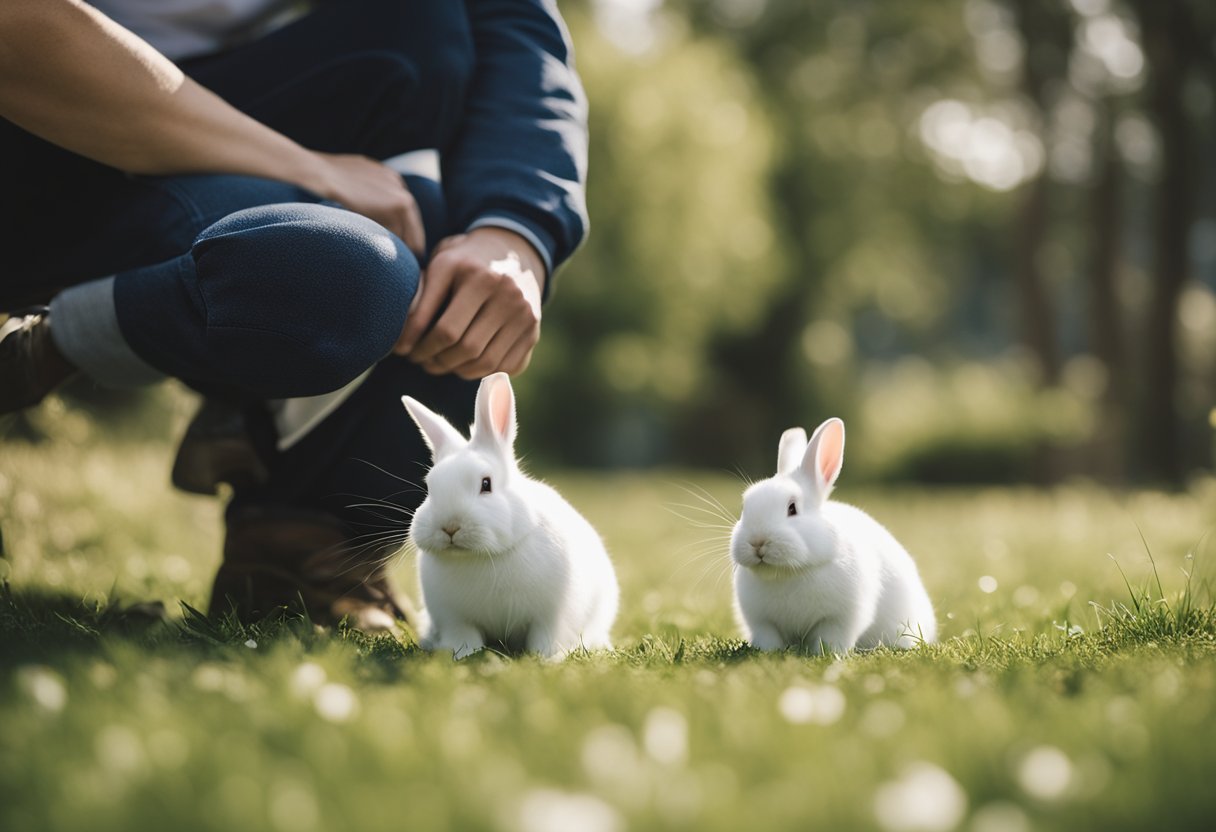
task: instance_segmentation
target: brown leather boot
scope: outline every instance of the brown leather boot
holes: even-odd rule
[[[234,609],[241,621],[252,622],[281,607],[304,612],[317,624],[332,626],[346,619],[350,626],[369,632],[389,630],[400,620],[414,626],[418,621],[408,601],[396,593],[389,580],[386,567],[392,552],[378,547],[364,548],[350,542],[348,530],[337,519],[323,513],[285,508],[246,509],[229,520],[223,558],[214,583],[209,611],[212,616]]]
[[[258,455],[246,428],[244,412],[240,405],[209,398],[205,398],[189,424],[179,446],[171,474],[172,483],[180,490],[195,494],[216,495],[220,482],[239,488],[264,483],[268,477],[267,469]]]
[[[14,314],[0,325],[0,414],[15,412],[39,403],[48,394],[76,372],[76,368],[63,357],[51,338],[49,311],[46,307],[37,307]]]

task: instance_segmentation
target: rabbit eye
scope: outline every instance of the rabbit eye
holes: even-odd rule
[[[492,489],[491,477],[483,477],[480,486],[480,493],[482,494],[491,493]]]
[[[791,501],[788,506],[787,512],[787,516],[794,516],[798,514],[797,509],[795,501]]]

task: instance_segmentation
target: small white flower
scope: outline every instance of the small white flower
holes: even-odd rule
[[[293,671],[290,681],[290,687],[297,696],[304,698],[312,696],[327,680],[326,671],[320,666],[312,662],[304,662]]]
[[[800,724],[810,722],[814,712],[814,696],[808,688],[798,686],[788,688],[782,692],[778,702],[778,707],[783,717],[791,723]]]
[[[688,722],[681,713],[670,708],[660,707],[648,712],[643,729],[643,745],[648,755],[658,762],[668,765],[682,764],[688,757]]]
[[[517,828],[524,832],[609,832],[618,832],[626,826],[619,812],[600,798],[589,794],[569,793],[551,789],[535,789],[525,795],[520,806]]]
[[[63,710],[68,699],[67,689],[61,677],[56,671],[44,666],[27,666],[19,669],[17,673],[17,685],[43,710],[53,713]]]
[[[215,664],[204,663],[197,666],[192,675],[192,680],[195,686],[201,690],[215,692],[223,689],[226,681],[226,675],[223,668]]]
[[[250,649],[256,649],[258,646],[257,641],[251,638],[244,642],[244,646]]]
[[[905,768],[899,777],[880,786],[874,796],[874,811],[879,824],[889,832],[946,832],[956,827],[965,815],[968,801],[966,794],[959,784],[948,772],[928,762],[915,762]]]
[[[1018,780],[1024,791],[1032,797],[1046,801],[1058,800],[1066,794],[1072,784],[1074,767],[1068,756],[1059,748],[1044,745],[1034,748],[1022,758],[1018,771]]]
[[[639,759],[638,750],[632,733],[623,726],[615,724],[605,724],[592,729],[584,739],[581,752],[581,758],[584,769],[591,779],[598,782],[613,782],[639,769]]]
[[[335,683],[328,683],[318,689],[314,698],[314,706],[320,716],[329,721],[337,723],[345,722],[352,718],[358,709],[358,701],[353,691],[347,686]]]
[[[845,709],[846,699],[839,689],[833,686],[818,686],[810,687],[797,685],[786,689],[781,695],[778,701],[778,708],[784,718],[791,723],[798,724],[814,723],[821,725],[830,725],[839,720]]]

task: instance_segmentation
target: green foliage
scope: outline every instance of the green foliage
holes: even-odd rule
[[[746,13],[720,4],[678,4],[653,16],[651,47],[628,46],[579,6],[567,11],[592,109],[590,204],[593,234],[561,279],[533,366],[521,383],[521,404],[543,437],[539,456],[566,464],[624,466],[676,460],[693,464],[753,467],[769,457],[776,435],[787,426],[858,408],[857,375],[876,358],[936,341],[947,344],[958,327],[958,288],[970,275],[967,239],[992,234],[1001,205],[980,189],[941,183],[916,133],[921,111],[944,94],[976,95],[969,37],[956,4],[897,6],[880,15],[849,3],[771,4]],[[999,291],[965,309],[972,326],[983,326],[1003,297]]]
[[[657,462],[761,470],[781,429],[842,414],[862,443],[888,447],[900,424],[868,418],[885,399],[864,382],[909,355],[947,366],[987,361],[1004,378],[1018,413],[1051,405],[1039,391],[1046,379],[1057,391],[1068,427],[947,430],[866,467],[877,475],[999,481],[1055,470],[1023,454],[1027,448],[1069,457],[1067,469],[1116,479],[1135,473],[1122,459],[1160,450],[1127,437],[1147,388],[1146,310],[1155,279],[1148,253],[1158,248],[1146,210],[1163,150],[1143,94],[1154,71],[1130,4],[1069,4],[989,0],[912,3],[692,0],[625,4],[594,0],[565,6],[592,106],[591,238],[560,279],[532,370],[522,382],[521,403],[545,439],[536,455],[561,464],[625,467]],[[1188,429],[1159,424],[1150,436],[1178,434],[1193,466],[1211,467],[1207,425],[1212,385],[1213,237],[1207,221],[1195,226],[1178,343],[1184,361],[1175,397]],[[1196,66],[1185,84],[1194,147],[1211,145],[1212,50],[1191,44]],[[925,375],[917,399],[954,397],[949,371]],[[1188,3],[1198,40],[1208,43],[1212,15],[1202,3]],[[1021,343],[1042,367],[1037,377],[1026,376]],[[1203,180],[1209,160],[1194,158],[1195,181]],[[941,413],[932,408],[910,416],[920,423]]]
[[[534,430],[548,439],[542,450],[566,464],[626,465],[650,462],[665,455],[654,443],[668,441],[676,406],[713,378],[704,358],[711,335],[755,328],[781,270],[766,185],[772,141],[755,85],[726,45],[677,33],[664,50],[632,60],[625,58],[578,14],[571,14],[582,76],[592,105],[589,204],[594,229],[574,263],[558,282],[551,313],[546,316],[543,344],[519,386]]]
[[[1051,449],[1079,443],[1092,433],[1096,404],[1090,399],[1069,388],[1043,390],[1036,385],[1029,370],[1015,361],[934,366],[924,359],[911,357],[871,368],[860,380],[864,406],[855,423],[864,439],[849,454],[851,469],[883,479],[930,483],[997,483],[1042,482],[1051,478],[1051,463],[1059,464],[1059,453]]]

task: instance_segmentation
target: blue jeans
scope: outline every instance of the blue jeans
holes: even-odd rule
[[[367,218],[331,205],[273,201],[284,189],[276,184],[233,177],[201,176],[182,184],[193,194],[192,207],[214,192],[220,203],[239,193],[253,207],[226,213],[205,227],[185,253],[160,263],[118,274],[114,283],[114,300],[120,327],[130,347],[151,366],[213,394],[244,400],[312,396],[338,389],[388,355],[402,328],[421,273],[417,259],[397,237]]]
[[[412,394],[459,423],[471,417],[474,385],[452,376],[436,377],[389,353],[418,284],[419,262],[398,239],[373,222],[284,183],[239,176],[130,177],[42,141],[0,120],[0,167],[5,179],[3,243],[7,264],[0,276],[0,309],[48,299],[66,287],[113,274],[117,321],[129,346],[145,363],[209,393],[245,403],[271,477],[265,485],[237,495],[234,508],[253,503],[314,508],[337,514],[357,532],[375,518],[353,504],[388,498],[410,509],[421,500],[421,490],[402,487],[399,477],[417,482],[430,457],[400,404],[401,394]],[[443,147],[455,131],[471,53],[462,3],[405,4],[392,0],[332,4],[263,39],[223,54],[183,63],[185,70],[235,105],[311,148],[386,157],[422,148]],[[280,453],[262,399],[319,394],[340,387],[374,365],[371,376],[312,432]],[[435,184],[411,179],[432,243],[453,231]]]

